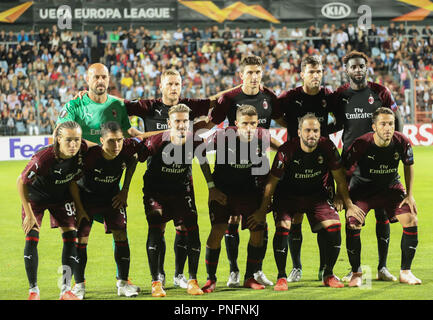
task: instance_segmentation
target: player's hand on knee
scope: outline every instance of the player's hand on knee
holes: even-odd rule
[[[365,220],[365,215],[363,210],[357,206],[353,204],[347,208],[346,213],[346,219],[348,219],[351,217],[355,219],[359,222],[360,225],[363,225]]]
[[[123,207],[127,207],[127,203],[128,191],[127,189],[122,189],[117,195],[112,198],[112,204],[113,208],[118,209],[122,208]]]
[[[86,211],[85,210],[81,210],[77,209],[76,218],[77,222],[77,226],[80,226],[82,220],[85,219],[88,221],[90,221],[90,219]]]
[[[34,215],[30,216],[26,216],[23,221],[22,226],[24,233],[27,234],[33,229],[34,229],[39,232],[39,230],[40,228]]]
[[[415,199],[414,198],[412,195],[406,195],[406,196],[400,204],[399,207],[400,209],[403,205],[407,204],[408,205],[410,209],[410,213],[414,215],[417,215]]]
[[[264,225],[265,221],[266,213],[265,213],[260,210],[256,210],[252,215],[248,217],[247,221],[247,225],[249,229],[253,230],[254,229],[258,226],[260,225]]]
[[[227,203],[227,195],[220,191],[219,189],[215,188],[210,188],[209,191],[209,203],[212,201],[216,201],[222,205],[226,205]]]

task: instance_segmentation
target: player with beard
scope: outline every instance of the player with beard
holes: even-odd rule
[[[246,228],[247,219],[259,206],[264,182],[269,171],[269,161],[266,155],[266,150],[269,146],[270,142],[269,132],[262,128],[258,128],[258,117],[254,106],[242,105],[237,110],[236,126],[218,130],[209,138],[206,150],[216,150],[215,172],[211,173],[209,165],[206,161],[201,167],[209,188],[209,213],[212,227],[206,245],[206,267],[208,275],[207,283],[202,289],[206,294],[215,291],[217,281],[216,274],[221,246],[221,241],[227,228],[229,216],[242,216],[242,230]],[[250,238],[248,244],[246,269],[244,287],[255,289],[263,289],[266,287],[253,279],[262,258],[261,251],[264,234],[264,224],[250,229]]]
[[[285,126],[285,122],[282,116],[277,97],[274,92],[266,88],[261,87],[263,72],[263,64],[261,58],[257,56],[245,56],[240,63],[240,75],[242,82],[241,86],[228,91],[221,96],[209,116],[209,121],[207,125],[209,129],[221,123],[227,117],[229,126],[235,126],[236,116],[237,109],[242,105],[250,105],[256,108],[258,116],[258,126],[262,128],[269,129],[271,121],[274,118],[280,125]],[[230,266],[230,275],[227,284],[228,287],[240,287],[240,282],[239,269],[237,263],[239,243],[239,234],[238,230],[240,221],[240,216],[231,216],[229,220],[229,225],[225,237],[226,248]],[[262,284],[268,286],[273,284],[262,271],[262,264],[260,263],[257,271],[254,275],[255,280]],[[266,253],[268,237],[267,226],[266,224],[261,259],[262,262]],[[271,138],[271,147],[278,148],[280,144]]]
[[[169,130],[153,136],[146,140],[146,151],[139,161],[144,161],[151,156],[144,178],[143,199],[148,226],[148,237],[146,246],[152,280],[152,297],[162,297],[166,295],[162,281],[159,276],[159,258],[161,253],[163,238],[163,228],[168,221],[173,220],[176,225],[183,223],[187,231],[186,241],[189,272],[189,279],[187,283],[187,293],[194,295],[200,295],[204,293],[197,284],[197,273],[201,246],[200,241],[192,179],[191,167],[195,152],[195,148],[202,144],[202,141],[194,141],[192,134],[189,130],[189,116],[190,110],[185,104],[179,104],[170,108],[168,112],[168,124]]]
[[[76,122],[68,121],[59,125],[54,132],[54,143],[36,152],[18,178],[17,185],[22,204],[22,227],[26,236],[24,255],[25,267],[29,283],[29,300],[40,300],[40,294],[37,282],[37,271],[39,262],[38,252],[39,233],[45,209],[50,212],[51,228],[59,228],[62,234],[63,243],[62,258],[63,276],[60,296],[60,300],[79,300],[71,291],[71,278],[77,262],[77,253],[75,244],[77,236],[76,215],[75,205],[70,194],[71,181],[79,178],[82,172],[82,156],[88,149],[88,145],[82,138],[82,132],[80,127]]]
[[[352,51],[343,58],[343,63],[350,82],[342,86],[337,89],[334,96],[334,113],[336,120],[336,130],[343,129],[343,154],[355,139],[366,133],[371,131],[371,119],[374,111],[381,107],[385,107],[391,109],[396,115],[395,119],[396,121],[395,127],[397,131],[401,131],[403,122],[398,108],[389,89],[379,84],[367,80],[368,58],[363,52]],[[376,223],[376,232],[379,258],[377,278],[384,281],[397,281],[396,277],[391,274],[386,266],[390,236],[390,231],[389,220],[385,212],[380,208],[375,209]],[[351,272],[342,279],[350,282]],[[349,175],[349,179],[353,168],[348,171]]]
[[[346,216],[353,217],[361,221],[362,211],[350,201],[346,182],[345,173],[338,150],[329,138],[320,137],[320,124],[316,116],[312,114],[307,114],[299,120],[298,138],[294,138],[284,143],[278,150],[273,162],[272,169],[265,187],[260,208],[253,215],[248,218],[248,226],[253,227],[265,220],[267,211],[273,197],[273,207],[275,223],[277,227],[275,232],[281,235],[280,240],[274,244],[276,248],[275,255],[278,271],[277,283],[274,288],[275,291],[284,291],[288,290],[285,268],[287,257],[287,237],[290,227],[290,222],[294,214],[306,212],[312,231],[323,237],[325,266],[322,281],[325,286],[340,288],[344,286],[333,273],[333,269],[339,254],[341,242],[341,225],[338,213],[332,203],[329,191],[333,186],[329,182],[328,176],[332,174],[337,184],[337,188],[347,208]],[[279,221],[284,221],[285,225],[280,225]]]
[[[348,147],[344,155],[344,163],[347,169],[356,164],[356,168],[350,180],[350,194],[355,204],[361,208],[365,217],[370,209],[384,208],[391,222],[399,221],[403,228],[403,232],[401,240],[401,259],[400,282],[414,285],[421,284],[421,280],[415,277],[411,271],[411,266],[416,250],[418,242],[417,213],[415,201],[413,195],[413,180],[414,176],[413,159],[413,150],[410,142],[403,134],[394,131],[395,121],[395,114],[388,108],[381,107],[373,112],[372,127],[374,132],[367,133],[356,139],[352,145]],[[361,248],[360,231],[364,220],[358,221],[350,217],[346,221],[348,235],[346,244],[349,259],[353,273],[349,283],[349,287],[358,287],[362,285],[361,255]],[[398,171],[400,159],[403,163],[405,181],[407,193],[401,183]]]
[[[321,136],[328,137],[328,114],[332,109],[332,91],[321,86],[323,75],[323,68],[320,56],[307,56],[302,59],[300,75],[303,81],[303,85],[282,93],[278,98],[282,110],[284,114],[284,119],[287,124],[287,140],[298,137],[298,120],[308,113],[312,113],[316,116],[320,123]],[[300,281],[302,274],[301,254],[302,238],[302,228],[303,214],[297,214],[292,218],[288,239],[289,247],[292,259],[293,267],[287,279],[288,282],[296,282]],[[321,242],[322,238],[319,233],[317,238],[320,255],[319,280],[322,280],[324,264],[324,248],[325,244]],[[280,234],[275,233],[274,243],[280,243]],[[333,184],[332,176],[330,175],[330,184]],[[284,224],[284,221],[279,222]],[[277,227],[283,227],[282,225]]]

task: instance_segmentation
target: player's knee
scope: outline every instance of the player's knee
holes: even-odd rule
[[[346,220],[346,225],[348,229],[354,230],[358,230],[362,228],[362,225],[356,218],[352,217],[348,217]]]
[[[230,216],[229,221],[228,223],[231,224],[239,224],[240,222],[240,216]]]
[[[410,213],[409,213],[398,216],[398,217],[403,227],[413,227],[418,225],[418,221],[417,216]]]
[[[78,244],[88,244],[89,237],[88,236],[80,237],[79,235],[78,240]]]
[[[212,226],[207,242],[207,246],[211,248],[215,248],[220,247],[220,244],[225,233],[227,228],[227,224],[217,224]]]
[[[126,241],[127,239],[127,234],[126,230],[111,230],[111,233],[112,231],[114,241]]]
[[[249,244],[255,247],[262,247],[263,243],[263,239],[264,235],[263,234],[263,230],[254,231],[251,231],[250,233],[250,237]]]
[[[289,220],[280,220],[282,221],[277,221],[275,225],[276,228],[284,228],[290,230],[291,226],[291,221]]]
[[[303,218],[304,214],[295,214],[293,218],[293,224],[302,224],[303,220]]]
[[[185,225],[183,224],[177,226],[174,228],[178,231],[185,231],[183,232],[187,231],[187,229]]]

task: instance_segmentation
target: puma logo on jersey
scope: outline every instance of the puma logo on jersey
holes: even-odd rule
[[[94,169],[94,171],[100,174],[102,173],[102,169]]]
[[[299,105],[300,106],[302,106],[302,101],[295,100],[295,103]]]
[[[293,160],[293,162],[299,165],[300,165],[300,160]]]
[[[54,170],[54,173],[61,174],[62,169],[61,168],[58,170]]]
[[[162,113],[162,110],[156,109],[155,108],[155,112],[157,112],[161,117]]]
[[[93,118],[93,114],[89,113],[85,111],[84,110],[84,115],[90,118]]]
[[[367,157],[370,159],[375,160],[375,156],[373,155],[368,155]]]
[[[346,102],[347,105],[349,103],[349,99],[343,98],[341,99]]]

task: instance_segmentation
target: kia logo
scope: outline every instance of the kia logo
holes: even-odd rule
[[[351,8],[346,4],[339,2],[334,2],[326,4],[322,7],[321,11],[322,15],[330,19],[341,19],[345,18],[350,15],[351,11]]]

